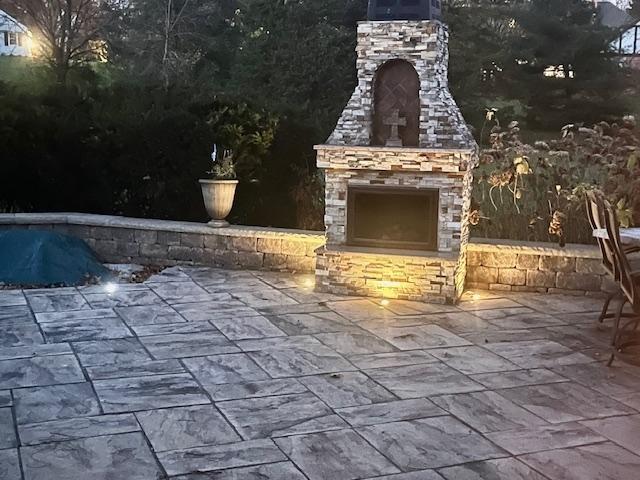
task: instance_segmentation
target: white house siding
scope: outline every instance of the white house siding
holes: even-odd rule
[[[12,17],[0,9],[0,55],[27,56],[31,56],[30,47],[30,35],[27,28]]]

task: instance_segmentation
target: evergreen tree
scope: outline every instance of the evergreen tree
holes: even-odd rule
[[[229,80],[224,86],[225,90],[253,100],[271,109],[288,115],[302,121],[317,132],[316,141],[323,141],[333,128],[341,111],[355,87],[355,58],[356,22],[365,18],[367,0],[325,0],[321,2],[298,0],[250,0],[240,2],[233,23],[238,42],[236,57],[229,72]]]
[[[592,122],[624,113],[625,106],[618,97],[625,81],[625,73],[607,53],[612,32],[596,23],[593,4],[585,0],[542,0],[499,2],[488,0],[473,0],[449,3],[446,14],[451,27],[451,66],[452,88],[466,115],[476,126],[482,123],[485,109],[495,106],[503,111],[499,114],[504,118],[520,120],[529,128],[539,130],[554,130],[569,122]]]
[[[291,216],[289,222],[309,228],[314,227],[322,228],[322,203],[323,189],[316,174],[314,144],[323,143],[333,129],[356,84],[355,63],[356,22],[366,18],[366,0],[245,0],[238,3],[238,8],[228,35],[236,42],[235,56],[220,90],[278,113],[281,119],[280,128],[258,183],[252,185],[254,209],[263,216],[272,216],[279,208]]]

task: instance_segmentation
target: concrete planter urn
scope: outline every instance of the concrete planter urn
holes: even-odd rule
[[[201,186],[205,207],[211,219],[209,225],[216,228],[228,227],[229,224],[226,219],[232,209],[234,201],[238,180],[221,180],[201,179],[199,181]]]

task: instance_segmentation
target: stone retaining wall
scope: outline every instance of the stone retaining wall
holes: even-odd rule
[[[86,241],[104,261],[116,263],[126,262],[167,266],[177,264],[198,264],[240,269],[257,269],[311,273],[315,270],[316,250],[325,244],[325,235],[319,232],[251,227],[233,227],[225,229],[213,229],[205,225],[196,223],[132,219],[119,217],[79,214],[0,214],[0,231],[12,228],[25,228],[51,230],[76,236]],[[572,245],[562,248],[549,244],[498,240],[472,240],[467,249],[467,288],[514,291],[529,291],[553,293],[588,294],[611,291],[617,287],[602,268],[599,250],[594,246]]]
[[[563,248],[549,244],[524,242],[512,242],[504,240],[475,241],[469,245],[467,255],[467,288],[507,291],[525,291],[572,294],[591,294],[614,291],[617,287],[604,270],[599,250],[595,247],[584,245],[569,245]]]
[[[103,261],[111,263],[134,263],[165,266],[180,264],[201,264],[233,269],[256,269],[311,273],[315,271],[316,249],[325,243],[323,233],[252,227],[234,227],[222,229],[213,229],[204,224],[194,223],[135,219],[109,216],[76,214],[1,214],[0,219],[0,230],[11,228],[26,228],[55,231],[72,235],[84,240],[93,248]]]

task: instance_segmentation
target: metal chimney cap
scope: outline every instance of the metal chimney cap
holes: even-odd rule
[[[375,21],[412,20],[418,21],[423,20],[441,20],[441,0],[369,0],[368,13],[368,21]]]

